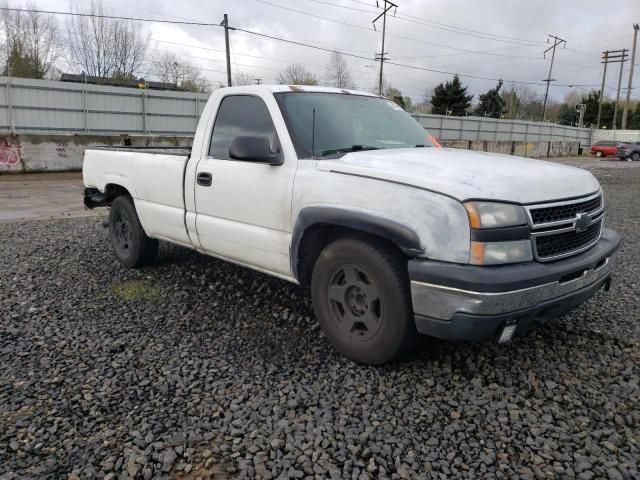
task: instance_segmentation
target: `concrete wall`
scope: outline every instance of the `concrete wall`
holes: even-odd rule
[[[173,136],[169,137],[113,135],[109,136],[83,135],[21,135],[0,135],[0,173],[7,172],[39,172],[81,170],[82,166],[82,161],[84,149],[91,146],[122,146],[126,145],[139,146],[186,146],[191,145],[192,137],[186,136]]]
[[[575,156],[579,154],[580,141],[544,141],[538,142],[504,141],[472,140],[451,140],[439,142],[445,147],[464,149],[478,151],[491,152],[517,156],[538,158],[568,156]]]
[[[81,170],[84,149],[91,146],[122,146],[126,145],[139,146],[191,146],[192,136],[140,136],[114,135],[108,136],[86,135],[41,135],[23,134],[21,135],[0,135],[0,172],[40,172]],[[578,155],[579,142],[573,141],[529,142],[474,140],[453,140],[441,142],[443,146],[447,147],[516,155],[528,157],[537,157]]]

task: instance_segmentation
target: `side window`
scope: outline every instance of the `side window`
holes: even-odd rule
[[[214,125],[208,155],[218,159],[229,159],[229,148],[234,138],[241,135],[256,135],[265,136],[269,139],[272,150],[275,150],[276,143],[276,132],[269,112],[263,100],[259,97],[247,95],[231,95],[224,98],[220,104]]]

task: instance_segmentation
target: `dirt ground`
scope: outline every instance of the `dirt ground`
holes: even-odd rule
[[[64,172],[62,173],[11,174],[0,175],[0,224],[14,222],[85,216],[97,214],[84,208],[82,196],[83,192],[82,177],[81,172]]]

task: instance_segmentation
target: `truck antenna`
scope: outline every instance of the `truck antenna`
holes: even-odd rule
[[[317,109],[313,108],[312,115],[312,158],[315,158],[315,124],[316,110]]]

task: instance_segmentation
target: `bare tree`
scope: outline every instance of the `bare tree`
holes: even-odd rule
[[[164,82],[171,83],[184,90],[198,92],[205,92],[209,91],[210,86],[200,69],[196,66],[182,59],[176,54],[166,51],[161,51],[155,53],[150,61],[150,69],[151,73]]]
[[[236,86],[252,85],[252,84],[256,83],[256,79],[250,75],[245,73],[237,73],[233,75],[233,85]]]
[[[39,78],[51,77],[57,70],[54,66],[62,54],[63,48],[60,43],[58,25],[54,16],[33,11],[24,12],[4,10],[2,14],[1,28],[4,39],[3,46],[3,53],[6,73],[16,76]],[[35,11],[38,7],[33,3],[28,3],[26,9]],[[1,5],[6,8],[10,8],[10,4],[6,1]]]
[[[427,87],[424,91],[423,95],[421,96],[419,101],[413,107],[413,112],[422,114],[426,114],[431,113],[431,105],[430,101],[434,93],[434,87]]]
[[[318,85],[318,78],[303,65],[298,63],[292,63],[279,73],[276,79],[279,84],[300,85]]]
[[[325,80],[326,85],[338,88],[351,89],[355,88],[355,86],[350,75],[347,64],[342,55],[338,51],[332,52],[326,69]]]
[[[93,0],[90,4],[86,4],[78,9],[74,8],[74,12],[86,14],[88,16],[72,16],[67,24],[69,51],[69,62],[76,69],[93,76],[102,77],[134,78],[140,71],[145,59],[149,37],[142,32],[141,28],[137,23],[104,17],[105,13],[101,1]]]
[[[543,97],[528,86],[524,85],[517,85],[511,84],[509,87],[503,90],[502,96],[505,101],[506,115],[508,118],[529,120],[534,119],[542,113]]]
[[[564,103],[566,103],[569,107],[574,108],[577,104],[581,103],[582,94],[577,90],[576,89],[572,89],[567,92],[567,93],[564,98]]]

